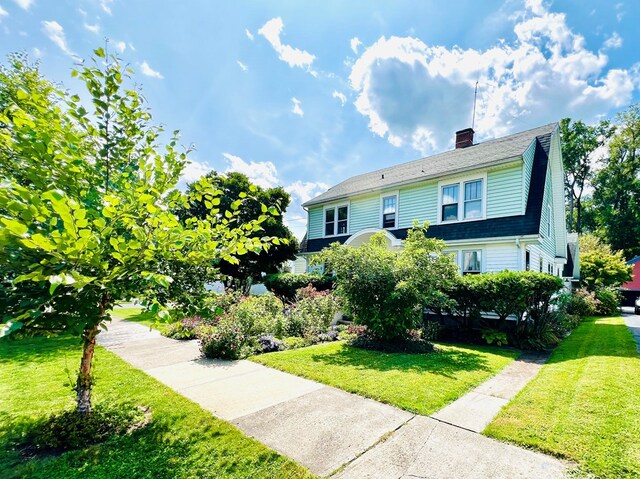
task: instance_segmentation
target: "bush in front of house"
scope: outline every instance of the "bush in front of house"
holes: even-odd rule
[[[566,314],[575,315],[582,317],[592,316],[596,314],[598,307],[598,301],[594,292],[590,291],[585,288],[579,288],[570,293],[565,293],[562,297],[560,303]]]
[[[285,347],[281,341],[270,335],[263,335],[258,338],[257,341],[259,345],[259,350],[258,352],[262,353],[266,353],[271,352],[280,351],[285,349]]]
[[[300,336],[311,340],[321,334],[326,332],[335,316],[343,306],[342,302],[339,297],[329,291],[319,291],[310,285],[309,286],[299,289],[295,298],[295,303],[287,307],[285,315],[284,332],[285,336]]]
[[[347,310],[357,324],[366,325],[371,337],[381,342],[399,342],[411,340],[408,330],[417,329],[422,321],[422,308],[432,294],[454,280],[457,268],[450,256],[443,253],[444,241],[427,238],[425,234],[426,227],[416,227],[409,231],[403,250],[390,250],[384,233],[377,233],[366,243],[358,248],[334,244],[322,251],[316,258],[335,273],[335,292],[345,299]]]
[[[333,286],[333,278],[327,275],[304,273],[306,274],[278,273],[277,274],[267,275],[264,279],[263,283],[267,289],[283,300],[289,302],[294,301],[298,290],[310,285],[319,291],[330,290]]]
[[[238,302],[229,308],[229,316],[233,318],[246,337],[255,337],[272,334],[278,337],[282,337],[284,322],[283,312],[284,308],[282,301],[273,294],[269,293],[264,295],[256,296],[242,297]]]
[[[199,332],[200,348],[203,355],[209,358],[232,359],[240,359],[251,353],[247,349],[247,338],[238,324],[233,318],[223,316],[215,326],[201,327]]]
[[[163,329],[162,334],[167,337],[180,340],[188,340],[195,339],[198,335],[199,328],[204,325],[211,325],[215,324],[215,320],[206,319],[200,316],[194,316],[190,317],[184,318],[174,323],[169,324]]]
[[[597,301],[596,310],[596,314],[604,316],[609,316],[619,314],[619,307],[621,299],[620,294],[618,289],[614,287],[600,287],[595,290],[594,294]]]

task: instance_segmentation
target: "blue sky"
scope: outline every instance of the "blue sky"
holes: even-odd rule
[[[181,131],[183,144],[196,146],[184,178],[187,182],[210,170],[243,172],[262,186],[282,185],[293,195],[286,221],[299,238],[304,232],[306,218],[300,204],[347,177],[452,148],[455,130],[470,127],[474,84],[478,81],[476,140],[488,139],[570,117],[590,122],[612,115],[640,99],[640,29],[640,1],[558,0],[551,2],[538,0],[384,1],[257,1],[47,0],[0,0],[0,55],[23,50],[41,61],[43,74],[75,91],[80,87],[69,77],[75,58],[85,58],[108,37],[110,50],[117,53],[134,69],[157,122]]]

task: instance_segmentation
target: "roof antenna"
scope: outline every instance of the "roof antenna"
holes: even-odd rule
[[[478,82],[477,80],[475,84],[474,101],[473,107],[472,122],[472,127],[470,128],[474,129],[475,123],[475,114],[476,110],[477,94],[478,86]]]

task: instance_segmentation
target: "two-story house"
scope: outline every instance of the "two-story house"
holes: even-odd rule
[[[454,150],[349,178],[302,205],[308,213],[307,231],[293,270],[299,273],[308,270],[309,257],[335,241],[356,247],[369,239],[372,234],[384,230],[390,247],[400,247],[414,221],[431,223],[426,235],[443,239],[463,274],[500,271],[505,269],[541,271],[571,279],[577,269],[577,258],[571,257],[576,248],[568,248],[564,204],[564,178],[558,125],[554,123],[474,145],[473,140],[474,131],[470,128],[456,132],[456,146]]]

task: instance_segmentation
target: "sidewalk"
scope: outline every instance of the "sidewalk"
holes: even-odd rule
[[[556,459],[495,441],[475,433],[497,413],[495,399],[506,402],[505,395],[514,394],[538,371],[532,363],[516,361],[498,375],[437,413],[431,418],[414,414],[324,385],[247,361],[215,361],[201,358],[196,341],[178,341],[163,337],[141,325],[114,318],[108,332],[99,335],[98,343],[219,417],[234,424],[242,431],[305,466],[313,473],[322,476],[334,474],[336,478],[486,478],[562,478],[565,465]],[[489,407],[483,407],[474,394],[488,398]],[[475,412],[468,415],[470,405]]]

